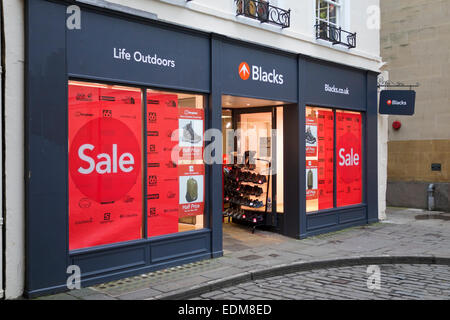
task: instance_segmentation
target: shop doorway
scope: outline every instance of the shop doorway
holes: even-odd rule
[[[245,233],[258,234],[259,230],[275,232],[279,231],[279,221],[284,213],[283,128],[283,102],[277,101],[228,96],[222,96],[222,125],[224,162],[223,167],[223,210],[224,244],[231,234],[238,236],[239,232]]]

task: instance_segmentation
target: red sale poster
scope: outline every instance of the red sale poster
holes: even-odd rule
[[[333,207],[333,182],[334,170],[333,166],[334,148],[334,116],[333,111],[330,111],[322,109],[318,111],[318,186],[319,210],[327,209]]]
[[[179,216],[182,217],[199,215],[203,215],[204,209],[204,177],[205,173],[203,164],[199,165],[192,164],[190,165],[179,165]]]
[[[147,175],[147,206],[148,210],[147,217],[147,221],[148,237],[174,233],[178,232],[178,206],[179,192],[178,161],[177,157],[173,157],[173,150],[177,148],[178,144],[178,138],[177,134],[178,124],[178,95],[147,92]]]
[[[312,110],[312,113],[308,116],[306,118],[306,130],[305,134],[306,152],[306,157],[315,157],[317,156],[318,134],[318,128],[316,112],[315,110]]]
[[[360,113],[338,111],[336,114],[336,121],[337,141],[336,145],[337,153],[337,206],[344,206],[362,203],[362,126],[361,124],[362,118]]]
[[[141,160],[142,156],[141,93],[139,89],[106,86],[79,82],[69,82],[68,116],[69,130],[68,135],[69,163],[69,249],[71,250],[142,238],[142,175]]]
[[[318,162],[315,160],[307,160],[306,163],[306,200],[310,200],[317,199],[318,197]]]

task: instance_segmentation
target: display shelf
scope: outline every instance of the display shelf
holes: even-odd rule
[[[224,195],[223,216],[234,222],[249,225],[252,229],[253,234],[257,226],[261,226],[266,224],[267,206],[270,182],[270,175],[262,175],[261,172],[266,171],[270,173],[271,164],[270,161],[263,159],[255,159],[259,161],[263,161],[268,163],[268,168],[261,169],[257,167],[249,168],[244,165],[224,165]],[[241,203],[243,201],[258,201],[262,203],[262,206],[257,208]],[[251,194],[256,191],[243,190],[247,187],[254,188],[258,187],[257,194]],[[252,179],[258,179],[258,181],[248,181],[248,175],[252,175]]]

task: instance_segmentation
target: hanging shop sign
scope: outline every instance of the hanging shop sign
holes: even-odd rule
[[[415,111],[415,104],[416,92],[413,90],[384,90],[380,92],[379,112],[380,114],[401,115],[413,115]]]

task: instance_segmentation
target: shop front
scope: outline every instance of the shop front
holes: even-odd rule
[[[376,74],[313,59],[296,54],[91,6],[82,6],[82,28],[73,30],[66,28],[67,4],[63,1],[29,0],[27,4],[26,133],[26,295],[33,296],[67,290],[68,267],[75,266],[81,271],[81,284],[85,286],[222,255],[222,222],[227,218],[238,223],[245,221],[251,226],[264,226],[285,235],[298,238],[351,226],[377,221],[377,113]],[[225,181],[234,173],[232,185]],[[237,181],[241,192],[236,193]]]

